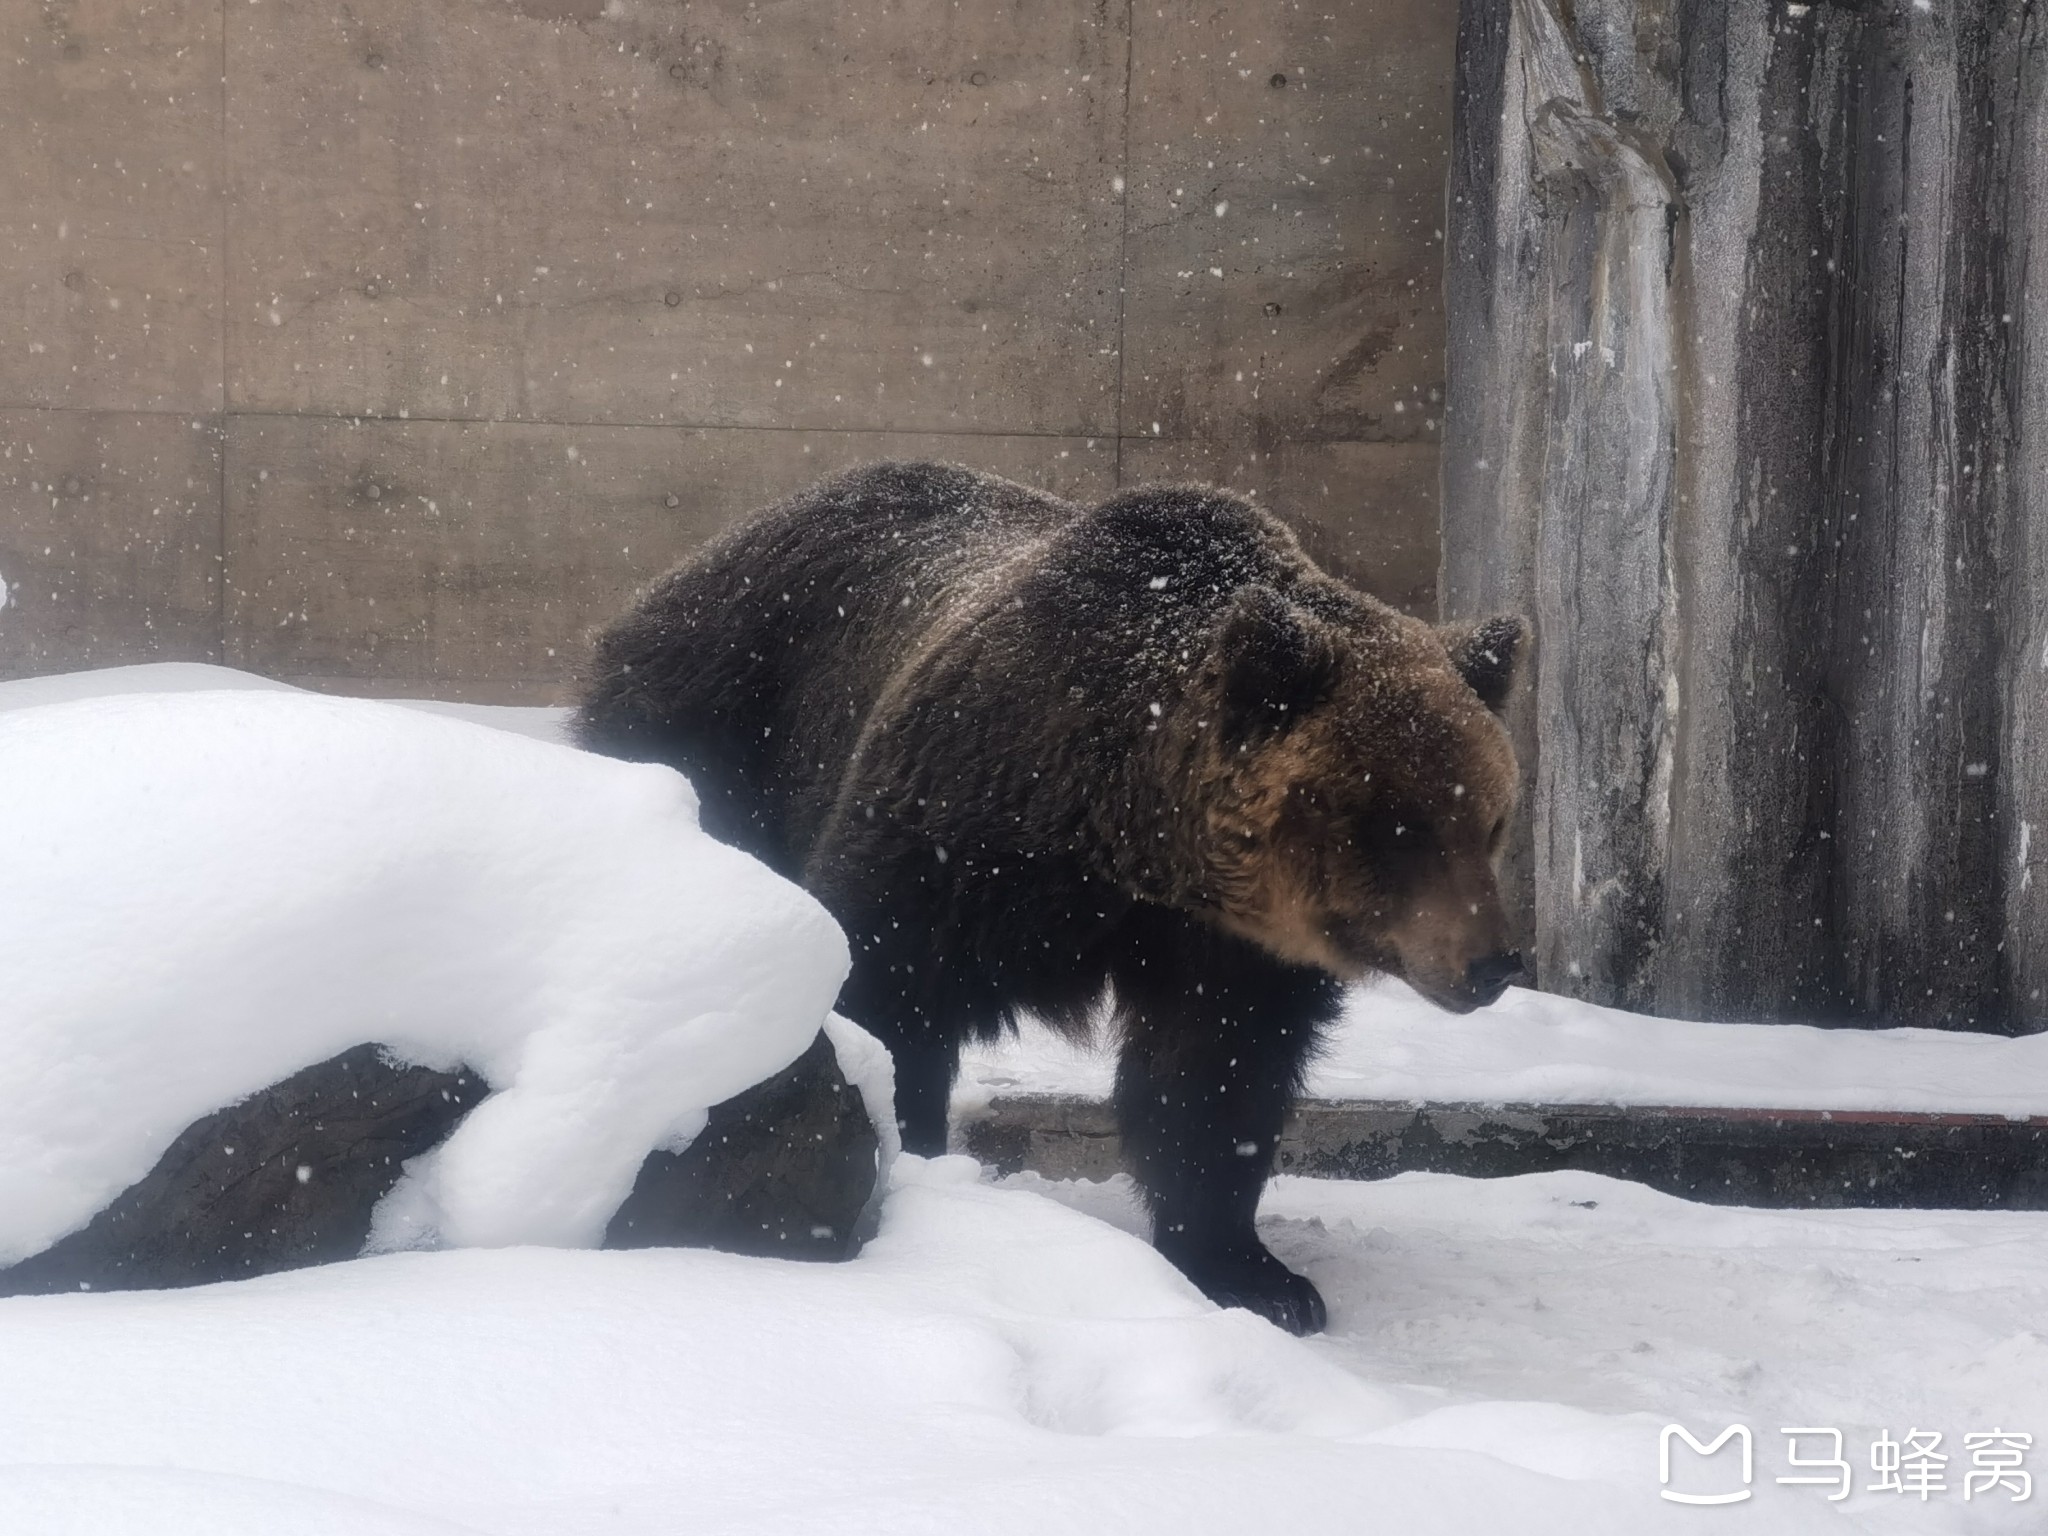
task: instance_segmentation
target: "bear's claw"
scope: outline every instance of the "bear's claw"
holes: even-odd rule
[[[1327,1326],[1327,1306],[1313,1282],[1289,1269],[1262,1248],[1254,1255],[1234,1254],[1220,1258],[1181,1264],[1183,1271],[1218,1307],[1247,1309],[1298,1337],[1322,1332]]]

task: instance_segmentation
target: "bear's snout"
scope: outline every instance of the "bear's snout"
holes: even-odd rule
[[[1473,998],[1475,1008],[1490,1006],[1504,993],[1507,987],[1525,978],[1526,974],[1523,958],[1518,951],[1502,951],[1473,960],[1466,967],[1465,985]]]
[[[1474,857],[1444,862],[1430,879],[1411,891],[1398,918],[1383,930],[1393,970],[1430,1001],[1452,1013],[1465,1014],[1496,1002],[1508,986],[1527,975],[1523,956],[1514,946],[1512,931],[1490,865]]]

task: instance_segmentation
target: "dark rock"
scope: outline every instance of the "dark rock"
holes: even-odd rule
[[[375,1205],[395,1185],[406,1161],[436,1146],[489,1091],[478,1076],[397,1064],[379,1046],[363,1044],[197,1121],[177,1138],[152,1170],[78,1231],[0,1273],[0,1295],[185,1286],[248,1277],[355,1257],[367,1238]],[[607,1246],[710,1246],[736,1252],[828,1259],[852,1256],[876,1184],[877,1138],[858,1094],[842,1077],[827,1038],[823,1035],[781,1074],[712,1110],[706,1131],[684,1154],[653,1153],[607,1235]]]
[[[712,1110],[706,1128],[683,1153],[653,1152],[606,1232],[605,1247],[704,1246],[732,1253],[823,1260],[850,1258],[863,1238],[861,1218],[875,1189],[877,1137],[858,1090],[847,1083],[824,1034],[789,1069]]]
[[[395,1064],[377,1046],[363,1044],[194,1123],[176,1139],[152,1170],[81,1229],[0,1273],[0,1294],[182,1286],[242,1277],[354,1257],[368,1235],[373,1207],[401,1176],[403,1162],[435,1146],[488,1091],[477,1076]]]

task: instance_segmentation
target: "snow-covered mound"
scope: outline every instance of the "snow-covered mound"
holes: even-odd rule
[[[0,681],[0,712],[75,701],[86,698],[132,694],[238,690],[243,691],[304,692],[294,686],[245,671],[206,663],[168,662],[139,664],[42,675]]]
[[[177,1133],[198,1117],[362,1041],[381,1041],[410,1062],[472,1066],[496,1089],[406,1187],[408,1211],[451,1245],[594,1243],[651,1149],[693,1136],[708,1108],[781,1069],[815,1038],[848,966],[843,935],[811,897],[699,831],[691,788],[667,768],[624,764],[403,707],[277,691],[216,691],[88,699],[0,713],[0,1264],[39,1250],[82,1223],[149,1168]]]
[[[1869,1030],[1699,1022],[1645,1016],[1517,987],[1488,1009],[1462,1017],[1448,1015],[1396,980],[1354,988],[1322,1055],[1313,1063],[1306,1091],[1315,1098],[1420,1103],[1619,1105],[2048,1116],[2048,1033],[2019,1038],[1907,1028]],[[1065,1094],[1107,1098],[1114,1069],[1112,1056],[1033,1027],[1016,1040],[968,1049],[955,1107],[970,1111],[1003,1094]]]
[[[229,690],[303,692],[292,685],[241,670],[204,663],[147,663],[0,681],[0,712],[89,698],[134,694]],[[408,708],[446,715],[559,744],[567,744],[571,712],[567,707],[487,705],[428,699],[394,699],[387,701]]]

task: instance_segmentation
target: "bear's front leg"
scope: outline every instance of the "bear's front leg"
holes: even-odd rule
[[[900,929],[871,910],[855,910],[850,920],[843,918],[852,951],[852,969],[836,1003],[839,1012],[868,1029],[889,1049],[893,1062],[895,1111],[904,1150],[923,1156],[942,1156],[947,1149],[950,1096],[967,1030],[963,1027],[964,1009],[945,1006],[957,988],[948,988],[944,955],[933,955],[915,940],[923,925]]]
[[[974,1033],[974,1020],[991,1015],[976,985],[979,973],[952,937],[942,901],[934,887],[929,839],[896,834],[891,824],[857,816],[836,819],[811,853],[804,872],[804,884],[840,922],[850,945],[851,969],[838,1000],[838,1011],[874,1034],[890,1051],[894,1068],[896,1116],[904,1150],[921,1156],[941,1156],[947,1149],[950,1096],[964,1042]]]
[[[1246,1307],[1297,1335],[1321,1331],[1327,1309],[1314,1285],[1276,1260],[1255,1233],[1255,1215],[1280,1132],[1320,1028],[1338,1011],[1339,986],[1320,972],[1284,963],[1244,942],[1156,907],[1135,916],[1114,971],[1116,1010],[1124,1041],[1114,1093],[1126,1162],[1148,1197],[1157,1248],[1219,1305]]]

